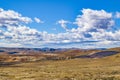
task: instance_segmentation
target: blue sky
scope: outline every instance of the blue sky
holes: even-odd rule
[[[1,4],[0,3],[0,8],[3,9],[0,13],[2,13],[0,15],[5,17],[0,17],[1,23],[0,21],[1,36],[0,41],[2,46],[5,47],[56,47],[69,47],[90,48],[94,48],[113,47],[118,47],[120,42],[119,43],[120,38],[116,38],[116,35],[120,36],[119,31],[119,25],[120,19],[119,21],[120,15],[120,1],[118,0],[111,0],[107,1],[103,0],[56,0],[7,0],[0,0]],[[22,16],[16,15],[14,15],[17,13],[21,15]],[[14,16],[10,17],[8,17],[12,15]],[[104,33],[101,35],[99,34]],[[12,24],[9,23],[11,22]]]
[[[4,1],[6,0],[1,0],[1,2],[0,7],[7,10],[10,9],[20,13],[25,16],[27,16],[31,18],[37,17],[46,22],[44,23],[46,24],[33,24],[35,23],[29,24],[30,27],[34,27],[41,31],[46,31],[52,33],[64,32],[64,31],[60,26],[55,23],[58,20],[63,19],[71,21],[74,21],[77,16],[77,15],[81,13],[80,10],[84,9],[82,8],[87,8],[100,10],[103,9],[109,12],[120,11],[119,4],[120,1],[116,0],[118,1],[111,0],[107,1],[101,0],[91,0],[93,1],[85,0],[12,0]],[[56,28],[59,30],[57,31],[53,31],[52,28]]]

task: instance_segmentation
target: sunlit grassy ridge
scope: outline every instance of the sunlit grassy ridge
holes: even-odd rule
[[[117,56],[117,58],[111,57],[113,58],[109,57],[111,58],[95,59],[75,59],[69,60],[51,61],[33,62],[18,64],[13,65],[8,67],[0,67],[0,79],[3,80],[101,80],[119,80],[120,78],[120,60]]]
[[[12,65],[5,65],[0,67],[0,80],[120,80],[120,55],[119,53],[111,56],[110,56],[99,58],[76,58],[72,59],[58,60],[47,60],[31,62],[20,63]],[[115,50],[119,51],[119,48]],[[113,49],[109,49],[110,50],[115,51]],[[68,52],[70,53],[71,52],[72,54],[72,51]],[[68,54],[67,52],[64,54]]]

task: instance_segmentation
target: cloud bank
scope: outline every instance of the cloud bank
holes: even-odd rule
[[[21,14],[12,10],[8,10],[0,9],[0,42],[1,46],[5,47],[41,47],[45,46],[52,47],[50,46],[65,47],[74,47],[87,48],[91,48],[110,47],[115,47],[119,46],[120,42],[120,29],[114,30],[112,29],[116,26],[115,23],[115,18],[117,19],[120,18],[120,16],[119,12],[115,12],[117,13],[115,14],[107,12],[104,10],[81,9],[82,14],[78,15],[73,23],[73,25],[77,26],[77,28],[75,28],[69,29],[67,27],[67,23],[68,25],[70,21],[67,21],[62,19],[56,22],[61,25],[62,28],[66,30],[67,31],[63,33],[53,34],[49,34],[49,33],[44,31],[42,32],[38,31],[37,29],[33,29],[28,26],[25,25],[33,22],[33,20],[31,18],[22,16]],[[34,18],[35,22],[39,23],[43,22],[38,18],[36,17]],[[114,17],[115,15],[116,17]]]

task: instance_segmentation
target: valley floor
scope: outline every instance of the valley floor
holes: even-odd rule
[[[51,61],[53,60],[48,61],[44,61],[32,62],[17,64],[6,66],[1,66],[0,69],[0,80],[120,80],[120,57],[118,56],[114,57],[110,57],[97,59],[77,59],[65,60]]]

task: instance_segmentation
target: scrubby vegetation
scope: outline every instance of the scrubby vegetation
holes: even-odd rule
[[[67,51],[61,54],[60,53],[53,55],[48,54],[44,55],[31,56],[25,55],[27,56],[19,56],[19,57],[14,55],[14,57],[10,55],[8,60],[6,56],[0,57],[5,59],[1,59],[0,70],[0,80],[120,80],[120,56],[119,52],[120,48],[117,49],[117,50],[118,53],[113,55],[97,58],[76,58],[76,56],[85,55],[90,55],[94,54],[92,49],[91,51],[90,49],[90,54],[88,51],[84,51],[87,53],[83,54],[85,52],[73,51]],[[97,50],[94,50],[95,53],[99,53],[101,51]],[[67,59],[65,58],[69,56],[74,58]],[[115,50],[110,49],[106,51],[116,51],[116,50]],[[24,60],[29,58],[32,61],[28,61]],[[56,58],[60,58],[61,59],[56,59]],[[72,54],[76,52],[76,54]],[[11,61],[9,60],[12,59]],[[5,62],[3,61],[6,60]],[[80,54],[77,54],[78,53]],[[63,59],[64,58],[66,59]]]
[[[1,66],[0,69],[0,80],[120,80],[120,59],[118,58],[108,57],[110,58],[96,59],[78,59],[64,60],[52,61],[54,60],[47,61],[29,62],[20,64],[16,64],[7,66]]]

